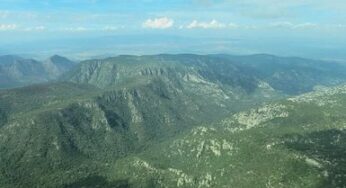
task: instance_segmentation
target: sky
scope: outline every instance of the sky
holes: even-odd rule
[[[341,0],[0,0],[0,54],[7,54],[11,53],[42,56],[56,54],[72,56],[76,58],[86,58],[94,56],[102,56],[124,54],[191,53],[206,54],[220,53],[241,54],[267,53],[284,56],[299,56],[318,59],[346,60],[346,0]]]

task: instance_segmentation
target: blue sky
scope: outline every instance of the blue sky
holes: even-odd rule
[[[346,1],[341,0],[197,0],[38,0],[0,0],[0,54],[8,53],[37,54],[51,54],[60,53],[77,56],[89,56],[126,53],[132,54],[173,53],[230,53],[235,54],[268,53],[281,55],[313,57],[327,59],[345,60],[346,56],[343,52],[346,48]]]

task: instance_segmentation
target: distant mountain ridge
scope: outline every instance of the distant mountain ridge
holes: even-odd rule
[[[0,91],[0,179],[4,180],[0,186],[11,187],[122,187],[166,187],[219,187],[226,186],[231,175],[236,178],[232,184],[236,187],[248,187],[258,181],[263,188],[268,180],[259,174],[268,177],[271,172],[275,172],[274,185],[291,185],[298,187],[307,182],[301,182],[299,175],[291,180],[287,180],[287,174],[296,172],[296,165],[291,170],[270,164],[275,160],[284,159],[281,164],[288,167],[296,153],[285,151],[287,149],[269,150],[272,142],[270,135],[280,140],[283,134],[302,131],[299,126],[304,124],[303,131],[309,130],[310,124],[318,124],[318,128],[329,128],[324,124],[315,123],[313,117],[322,117],[326,123],[334,123],[334,116],[329,115],[328,108],[319,109],[314,105],[308,105],[298,102],[315,100],[324,104],[341,104],[331,111],[340,110],[338,117],[342,119],[343,98],[338,95],[344,95],[345,88],[317,92],[288,100],[281,99],[312,90],[320,85],[332,86],[344,82],[346,78],[344,65],[303,59],[287,58],[266,55],[244,56],[230,56],[181,54],[177,55],[162,54],[147,56],[133,56],[129,55],[83,61],[58,77],[54,82],[38,84]],[[32,60],[13,60],[9,64],[23,63],[39,65],[46,71],[48,66],[51,75],[71,64],[59,56],[55,56],[43,63]],[[259,168],[254,180],[247,178],[254,166]],[[317,180],[318,173],[312,168],[305,168],[315,175],[306,181]],[[283,119],[288,130],[276,122]],[[264,122],[275,129],[262,129]],[[293,159],[301,166],[306,162]],[[235,165],[224,170],[225,165]],[[292,100],[300,103],[289,104]],[[274,156],[270,155],[270,151],[275,151]],[[11,60],[18,57],[5,57]]]
[[[55,55],[51,57],[44,61],[39,61],[32,59],[27,59],[12,55],[7,55],[3,56],[0,56],[0,89],[17,87],[54,80],[59,76],[64,73],[72,69],[76,64],[76,63],[64,57]]]
[[[244,56],[220,55],[205,55],[183,54],[174,55],[164,54],[159,55],[135,56],[120,56],[109,58],[83,61],[74,71],[67,74],[63,79],[78,83],[87,83],[95,85],[99,87],[107,87],[124,82],[128,79],[141,76],[144,72],[154,68],[151,73],[158,74],[164,69],[173,74],[178,71],[181,76],[189,72],[195,74],[195,76],[200,77],[213,82],[228,85],[239,86],[248,91],[254,90],[260,82],[264,82],[270,85],[274,89],[289,94],[297,94],[312,91],[313,87],[317,85],[336,85],[346,81],[346,66],[338,63],[307,59],[292,57],[281,57],[263,54]]]
[[[131,67],[138,66],[140,64],[144,66],[159,67],[162,65],[167,67],[168,65],[172,68],[180,67],[180,69],[196,69],[199,75],[218,82],[229,83],[242,82],[246,80],[236,80],[240,78],[248,80],[246,84],[249,90],[254,86],[249,80],[254,80],[266,82],[275,89],[291,94],[296,94],[311,91],[315,85],[336,85],[346,81],[346,66],[338,63],[307,59],[295,57],[281,57],[265,54],[261,54],[242,56],[227,55],[223,54],[217,55],[205,55],[183,54],[172,55],[168,54],[163,54],[159,55],[154,55],[138,56],[124,55],[110,58],[90,60],[83,61],[78,68],[76,63],[60,55],[55,55],[43,61],[22,58],[14,55],[10,55],[0,56],[0,88],[9,88],[28,85],[35,83],[40,83],[55,80],[59,78],[63,80],[71,80],[75,82],[95,82],[98,78],[98,84],[105,84],[105,80],[101,80],[100,76],[104,77],[103,73],[107,73],[111,74],[110,70],[104,70],[96,79],[96,74],[93,74],[91,80],[87,81],[88,78],[84,76],[83,81],[77,79],[87,72],[86,69],[90,71],[94,68],[99,71],[97,67],[104,67],[109,66],[114,68],[115,66],[122,67],[124,71],[131,71]],[[77,70],[70,72],[75,66]],[[108,74],[107,79],[112,77]],[[132,64],[128,67],[126,63]],[[86,66],[94,66],[89,68]],[[122,74],[118,72],[115,74]]]
[[[43,64],[51,79],[55,79],[62,75],[62,74],[67,72],[69,71],[77,65],[77,63],[68,59],[65,57],[57,55],[55,55],[51,57],[44,61],[43,60]]]

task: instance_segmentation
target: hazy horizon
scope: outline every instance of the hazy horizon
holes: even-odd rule
[[[49,188],[175,188],[225,188],[229,187],[252,188],[294,187],[299,188],[346,187],[346,0],[0,0],[0,188],[44,187]]]
[[[240,1],[220,0],[207,0],[173,1],[151,0],[128,1],[110,0],[103,1],[95,0],[58,1],[48,0],[42,1],[20,0],[2,0],[0,6],[0,55],[15,54],[44,57],[55,54],[83,59],[98,56],[127,54],[140,55],[168,53],[185,53],[208,54],[223,53],[239,55],[265,53],[283,56],[296,56],[309,58],[345,61],[346,40],[344,34],[346,30],[346,2],[339,0],[326,1],[322,0],[308,0],[283,2],[276,0],[244,0]]]

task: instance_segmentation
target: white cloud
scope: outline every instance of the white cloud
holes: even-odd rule
[[[160,17],[162,18],[149,19],[145,21],[142,25],[144,28],[161,29],[166,29],[172,27],[174,24],[174,20],[167,17]]]
[[[62,28],[63,31],[74,32],[84,32],[90,30],[90,29],[83,27],[69,27],[65,28]]]
[[[114,31],[118,30],[118,27],[112,26],[106,26],[101,30],[106,31]]]
[[[289,22],[274,22],[276,23],[271,23],[270,25],[271,27],[280,28],[291,28],[295,25],[293,23]]]
[[[25,31],[42,31],[46,30],[46,27],[44,26],[37,26],[33,27],[28,27],[23,30]]]
[[[311,29],[316,28],[319,26],[317,24],[311,23],[301,23],[303,24],[298,24],[294,26],[294,29]]]
[[[58,29],[61,31],[74,32],[95,32],[99,31],[104,32],[111,32],[126,28],[124,27],[126,26],[119,26],[107,25],[103,26],[101,25],[97,27],[81,27],[83,26],[75,27],[67,27]]]
[[[197,28],[208,29],[216,29],[223,28],[227,27],[227,25],[223,23],[216,21],[218,20],[213,20],[209,22],[200,22],[196,20],[195,20],[190,23],[190,24],[186,26],[186,28],[191,29]]]
[[[337,25],[333,24],[335,25],[329,25],[329,27],[339,28],[344,29],[346,29],[346,25],[342,24],[335,24]]]
[[[316,24],[307,22],[308,23],[302,23],[296,24],[289,22],[274,22],[276,23],[271,23],[270,26],[275,28],[290,29],[311,29],[316,28],[320,25]]]
[[[8,31],[17,29],[17,25],[15,24],[0,24],[0,31]]]
[[[108,31],[106,32],[116,31],[120,29],[123,29],[125,27],[123,26],[112,26],[108,25],[104,27],[100,30],[103,31]]]
[[[235,23],[230,23],[229,22],[228,27],[232,29],[236,29],[239,28],[239,25]]]

